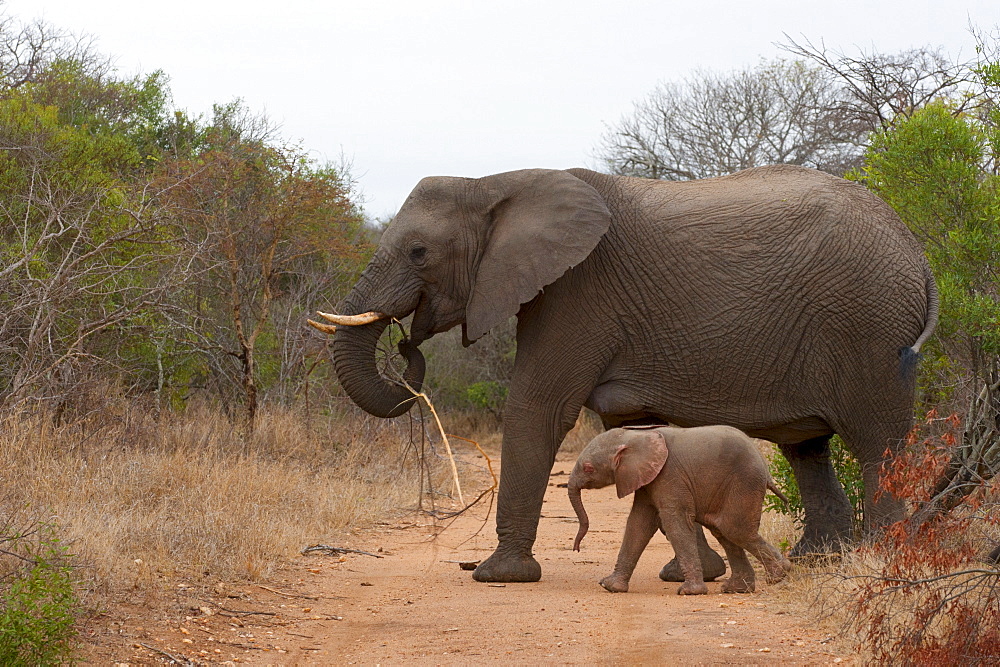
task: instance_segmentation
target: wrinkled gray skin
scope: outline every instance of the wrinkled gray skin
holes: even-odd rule
[[[896,451],[911,426],[915,354],[934,328],[937,306],[934,282],[919,244],[887,205],[859,185],[805,168],[776,165],[703,181],[667,182],[604,175],[583,169],[515,171],[476,179],[436,177],[421,180],[387,229],[362,276],[338,309],[345,316],[374,310],[399,319],[412,314],[411,339],[401,349],[408,361],[407,382],[418,388],[425,367],[417,345],[429,337],[461,324],[467,344],[516,313],[517,357],[504,416],[496,552],[474,571],[479,581],[536,581],[542,572],[531,552],[548,477],[561,441],[585,405],[598,413],[607,427],[631,424],[730,425],[779,445],[793,467],[805,506],[805,532],[795,552],[808,552],[850,538],[852,510],[830,464],[828,440],[838,432],[864,468],[867,520],[876,526],[899,518],[902,509],[892,496],[874,497],[884,450]],[[346,392],[365,411],[385,417],[403,414],[413,403],[409,390],[381,376],[375,362],[375,346],[388,321],[337,329],[332,348],[337,375]]]
[[[744,550],[751,552],[764,566],[768,584],[782,580],[791,564],[758,534],[766,488],[785,500],[773,483],[766,464],[752,441],[739,430],[726,426],[707,426],[686,429],[673,427],[612,429],[594,438],[580,455],[568,481],[568,494],[581,525],[573,547],[577,550],[590,525],[581,497],[581,489],[599,489],[615,483],[619,498],[635,493],[619,555],[613,573],[599,582],[608,592],[626,592],[637,561],[658,528],[670,541],[684,577],[677,594],[707,594],[698,545],[699,524],[709,529],[726,551],[732,572],[721,591],[728,593],[747,593],[755,591],[755,574]]]

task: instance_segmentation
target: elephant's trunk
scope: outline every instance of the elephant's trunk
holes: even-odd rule
[[[568,489],[569,499],[579,521],[579,528],[574,542],[573,551],[579,551],[581,542],[583,538],[587,533],[589,529],[589,519],[583,505],[581,493],[581,488],[570,483]]]
[[[369,324],[350,326],[338,326],[333,340],[333,354],[334,366],[339,382],[352,400],[365,411],[375,416],[389,418],[401,415],[411,408],[416,399],[414,393],[401,382],[383,377],[376,365],[375,351],[379,338],[391,320],[384,318]],[[407,366],[402,379],[415,391],[420,391],[425,371],[425,360],[415,343],[404,341],[398,345],[399,352],[406,358]]]

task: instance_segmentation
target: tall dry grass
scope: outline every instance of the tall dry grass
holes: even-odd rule
[[[0,421],[0,513],[22,523],[51,518],[61,526],[90,589],[101,595],[135,589],[150,591],[176,577],[209,573],[213,578],[258,580],[269,576],[282,563],[310,544],[333,541],[344,528],[362,526],[416,505],[422,482],[406,420],[389,422],[346,411],[343,415],[306,420],[295,409],[264,409],[252,434],[234,425],[222,412],[210,406],[193,407],[183,414],[156,411],[121,399],[86,417],[61,425],[50,415],[9,416]],[[440,458],[430,455],[426,463],[438,489],[448,491],[447,474]]]

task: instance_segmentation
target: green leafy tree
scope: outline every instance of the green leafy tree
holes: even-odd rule
[[[1000,353],[1000,303],[997,299],[997,287],[1000,283],[1000,201],[998,197],[996,176],[984,171],[998,136],[997,127],[960,114],[956,116],[945,102],[937,102],[915,112],[892,130],[876,135],[865,166],[856,176],[889,203],[923,242],[941,291],[942,311],[940,337],[952,342],[964,339],[965,344],[987,353]]]
[[[194,242],[188,246],[196,277],[173,305],[183,314],[171,323],[187,345],[198,351],[206,372],[221,395],[240,400],[247,424],[254,424],[262,391],[308,366],[303,360],[304,346],[289,345],[288,337],[293,328],[305,336],[301,317],[294,317],[287,296],[311,294],[315,300],[318,290],[308,288],[317,278],[329,288],[331,278],[359,271],[363,263],[365,243],[361,240],[362,217],[350,199],[349,187],[335,169],[316,166],[298,147],[279,144],[265,118],[250,114],[240,103],[216,107],[212,123],[204,129],[201,145],[191,156],[166,164],[167,182],[178,183],[168,195],[183,227]],[[283,364],[278,352],[298,354],[296,364]],[[309,308],[315,301],[300,302],[298,308]],[[274,318],[279,311],[285,316],[281,321]]]
[[[925,401],[938,403],[937,412],[957,414],[963,421],[962,435],[951,451],[951,463],[939,483],[934,499],[921,508],[918,516],[925,517],[948,510],[1000,470],[1000,189],[1000,177],[996,174],[1000,144],[1000,113],[994,103],[981,105],[972,112],[946,100],[940,100],[913,111],[886,130],[875,135],[863,169],[853,175],[891,204],[923,243],[940,290],[940,324],[933,344],[925,351],[931,363],[925,365],[922,380]],[[995,60],[977,68],[982,90],[977,96],[980,100],[996,100],[1000,89]]]
[[[0,369],[0,397],[19,403],[30,396],[56,398],[81,377],[81,370],[107,358],[102,353],[119,348],[112,339],[128,329],[171,288],[169,225],[143,188],[131,176],[141,159],[135,145],[120,135],[61,123],[57,108],[35,103],[26,87],[0,101],[0,193]]]

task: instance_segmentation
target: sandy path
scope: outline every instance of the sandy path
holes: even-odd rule
[[[823,664],[854,661],[843,655],[838,659],[823,634],[789,615],[766,589],[752,595],[722,595],[716,582],[707,596],[676,596],[676,584],[666,584],[657,578],[658,569],[673,556],[668,543],[658,534],[640,561],[627,594],[608,594],[595,582],[612,570],[630,502],[616,499],[613,488],[584,493],[593,526],[579,553],[570,550],[577,526],[564,489],[557,487],[573,464],[570,457],[560,457],[549,484],[535,552],[544,569],[542,581],[530,584],[478,584],[453,561],[485,559],[495,546],[492,516],[478,536],[474,535],[486,519],[485,508],[462,517],[438,535],[430,521],[416,516],[351,536],[342,546],[384,554],[381,560],[362,555],[302,557],[301,578],[287,580],[285,590],[318,596],[319,600],[270,599],[271,607],[278,610],[278,622],[256,632],[257,649],[233,656],[243,664],[267,665],[414,664],[472,664],[510,662],[518,664]]]

